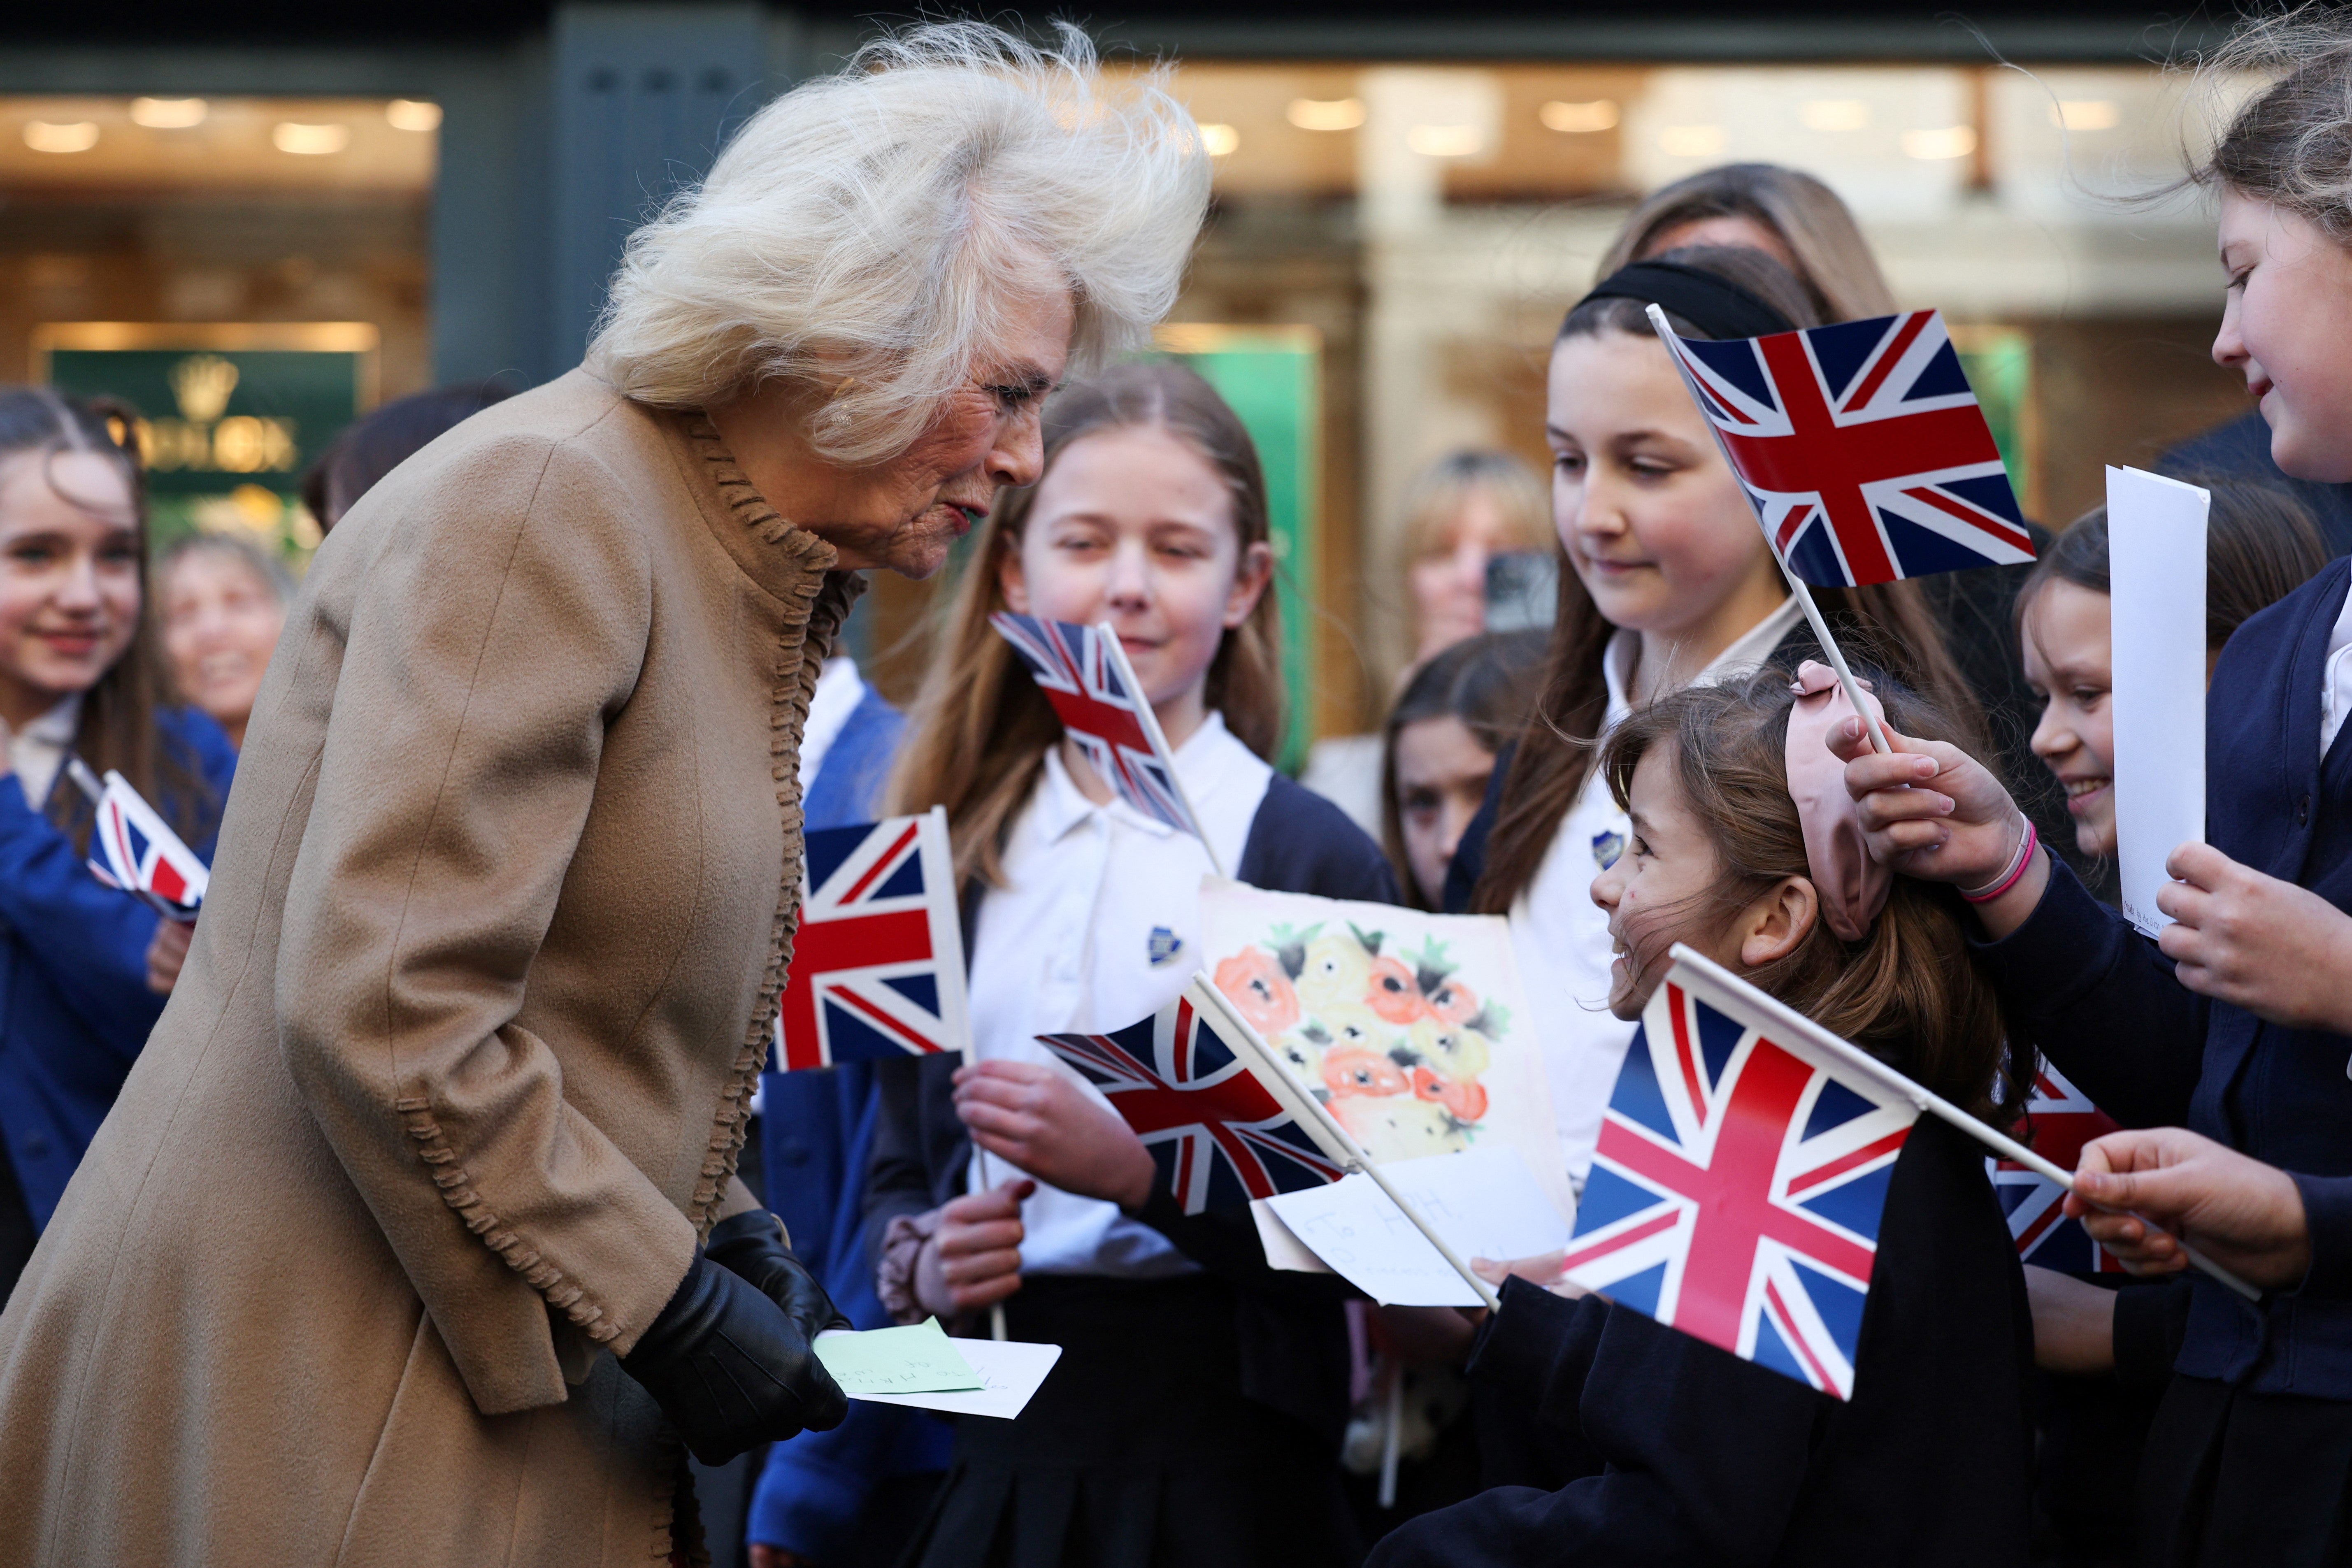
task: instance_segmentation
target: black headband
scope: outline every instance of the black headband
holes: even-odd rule
[[[1780,310],[1740,286],[1710,272],[1673,262],[1645,261],[1631,263],[1595,286],[1576,307],[1597,299],[1622,298],[1657,305],[1717,340],[1759,337],[1798,330]]]

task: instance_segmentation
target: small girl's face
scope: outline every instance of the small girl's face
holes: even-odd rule
[[[127,477],[117,463],[95,453],[62,452],[46,461],[32,453],[0,462],[0,717],[21,725],[69,696],[89,689],[126,651],[137,629],[142,607],[141,553],[133,499]]]
[[[2217,363],[2241,371],[2272,432],[2272,456],[2280,468],[2294,478],[2332,483],[2352,480],[2352,363],[2341,348],[2352,336],[2352,254],[2305,218],[2270,203],[2225,188],[2221,201],[2220,255],[2228,282],[2223,321],[2211,352]]]
[[[1735,601],[1759,595],[1768,605],[1780,597],[1778,574],[1753,513],[1661,342],[1619,331],[1562,338],[1554,348],[1549,369],[1547,432],[1554,460],[1555,521],[1572,565],[1603,616],[1615,626],[1664,634],[1703,631]]]
[[[1022,537],[1002,558],[999,586],[1014,612],[1085,625],[1110,622],[1150,701],[1159,710],[1171,746],[1198,721],[1205,679],[1226,631],[1244,623],[1271,578],[1271,552],[1264,542],[1242,547],[1230,489],[1217,468],[1182,438],[1158,426],[1112,427],[1077,438],[1061,449],[1039,482]]]
[[[271,586],[243,561],[215,550],[195,549],[177,556],[159,589],[164,648],[178,692],[236,735],[240,735],[285,622],[285,609]]]
[[[1434,909],[1442,899],[1446,873],[1465,828],[1482,805],[1496,759],[1457,716],[1444,714],[1402,725],[1396,732],[1394,763],[1401,834],[1410,870],[1425,901]]]
[[[2027,681],[2044,707],[2030,743],[2064,787],[2079,849],[2090,856],[2113,856],[2116,847],[2113,782],[2113,721],[2111,706],[2111,601],[2108,595],[2055,578],[2040,586],[2029,603],[2021,622],[2023,660]]]
[[[1632,835],[1626,850],[1594,879],[1590,895],[1607,916],[1613,951],[1608,1006],[1613,1016],[1627,1022],[1638,1019],[1668,965],[1667,956],[1675,942],[1685,942],[1735,969],[1739,963],[1738,942],[1727,931],[1705,931],[1707,894],[1719,875],[1716,851],[1705,826],[1691,809],[1675,771],[1675,747],[1661,743],[1651,746],[1638,761],[1627,796]]]

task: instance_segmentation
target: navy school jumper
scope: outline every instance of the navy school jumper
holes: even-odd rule
[[[2187,991],[2156,945],[2093,898],[2063,866],[2053,864],[2050,887],[2031,918],[2009,937],[1982,948],[2001,993],[2047,1057],[2125,1126],[2183,1125],[2294,1174],[2311,1223],[2312,1268],[2299,1288],[2250,1304],[2212,1280],[2191,1273],[2189,1320],[2175,1370],[2262,1394],[2292,1394],[2352,1403],[2352,1038],[2321,1030],[2287,1028]],[[2323,763],[2319,747],[2322,675],[2331,629],[2346,599],[2352,566],[2340,557],[2294,594],[2245,622],[2229,642],[2215,669],[2208,699],[2208,842],[2237,862],[2316,892],[2339,910],[2352,910],[2352,725],[2339,734]]]

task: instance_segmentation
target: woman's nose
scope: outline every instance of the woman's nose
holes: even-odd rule
[[[998,436],[984,463],[989,474],[1001,484],[1012,487],[1024,487],[1037,482],[1043,470],[1042,413],[1039,403],[1034,399],[1010,418],[1001,423]]]

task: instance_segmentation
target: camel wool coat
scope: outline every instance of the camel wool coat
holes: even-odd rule
[[[14,1565],[643,1567],[699,1546],[678,1490],[684,1451],[656,1405],[615,1363],[669,1299],[709,1226],[750,1203],[733,1172],[790,950],[803,856],[796,751],[821,656],[862,584],[754,492],[703,419],[635,405],[582,371],[480,414],[404,464],[356,505],[318,554],[259,694],[193,949],[176,991],[0,1320],[0,1561]]]

